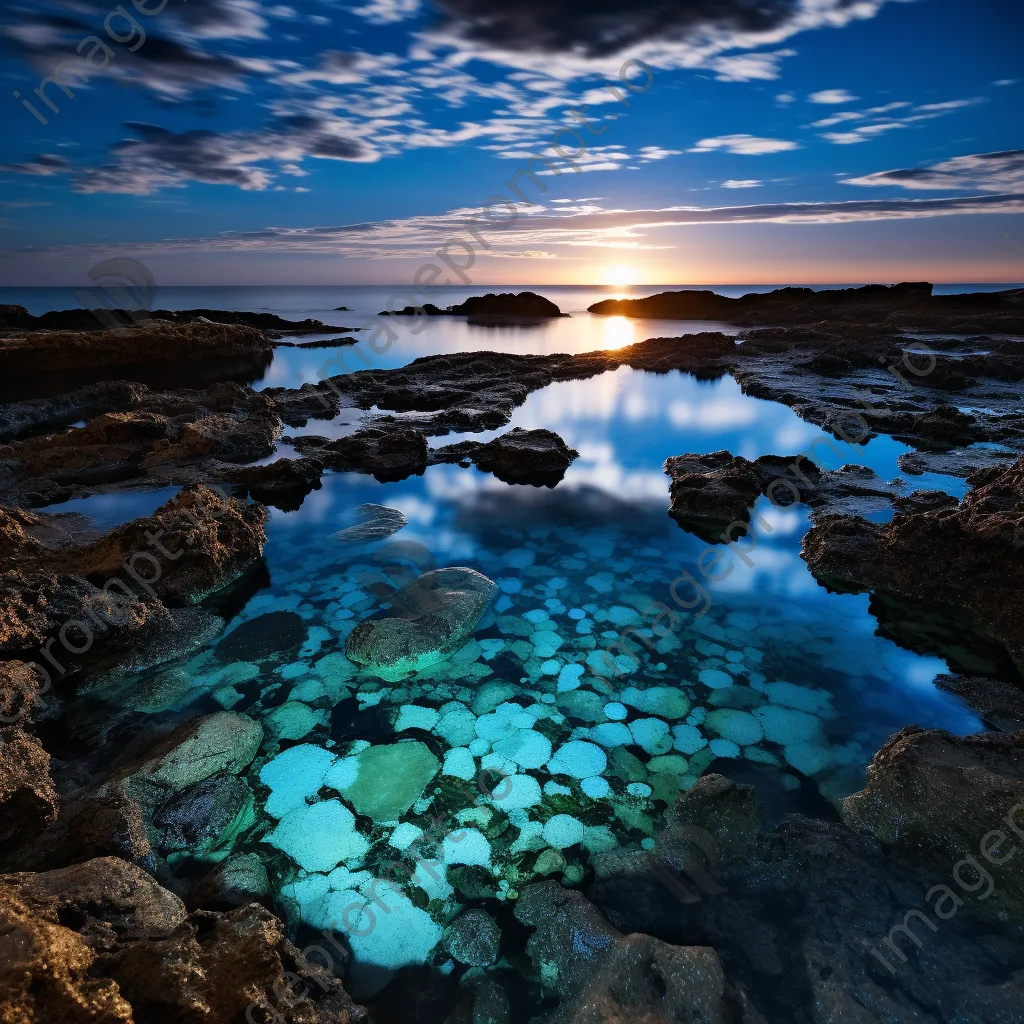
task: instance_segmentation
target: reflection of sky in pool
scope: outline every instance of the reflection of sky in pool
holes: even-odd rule
[[[784,406],[744,396],[731,378],[703,384],[684,374],[653,375],[624,369],[587,380],[557,384],[530,395],[510,425],[552,428],[582,454],[557,489],[514,487],[471,469],[440,465],[399,483],[383,484],[358,474],[329,475],[293,514],[272,510],[265,554],[271,580],[229,624],[226,641],[189,660],[168,692],[166,673],[109,698],[149,712],[230,709],[262,720],[267,738],[246,778],[257,792],[257,818],[236,841],[235,852],[257,852],[268,861],[276,891],[307,925],[346,932],[356,957],[350,984],[357,998],[373,994],[402,965],[446,962],[438,943],[443,926],[468,902],[493,908],[515,901],[521,888],[540,876],[580,885],[594,853],[616,847],[655,848],[668,804],[709,768],[756,782],[778,805],[823,807],[862,787],[864,766],[889,735],[910,722],[965,733],[982,727],[974,715],[931,683],[944,663],[906,651],[876,634],[866,595],[830,595],[812,579],[798,553],[807,510],[756,506],[764,525],[746,562],[731,553],[723,579],[710,584],[696,567],[706,546],[667,517],[668,481],[660,467],[667,456],[724,449],[746,456],[802,453],[823,434]],[[429,568],[469,566],[497,582],[496,600],[456,650],[408,678],[387,681],[345,659],[344,641],[357,621],[387,613],[390,592]],[[366,502],[401,509],[409,524],[389,538],[353,545],[334,536]],[[904,445],[882,437],[860,448],[815,446],[826,468],[857,462],[892,480]],[[508,775],[509,787],[482,798],[475,782],[483,769]],[[74,503],[76,511],[100,510],[104,525],[130,497]],[[625,629],[632,630],[637,659],[603,656]],[[919,476],[910,487],[939,486],[962,494],[962,481]],[[408,864],[407,873],[381,883],[393,858]],[[389,906],[370,926],[373,892]]]

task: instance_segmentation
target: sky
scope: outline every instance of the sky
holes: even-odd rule
[[[2,3],[0,16],[0,285],[81,285],[98,262],[116,257],[141,261],[159,284],[405,284],[437,278],[457,284],[736,284],[1024,281],[1023,5],[1016,0],[736,0],[314,0],[280,4],[243,0],[62,0]]]

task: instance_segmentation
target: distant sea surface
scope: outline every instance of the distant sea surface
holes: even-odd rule
[[[272,312],[291,318],[310,316],[333,323],[332,312],[341,304],[364,316],[381,311],[392,293],[405,299],[409,284],[372,286],[178,286],[157,288],[151,308],[177,309],[202,308]],[[534,291],[549,297],[565,312],[580,313],[595,302],[612,297],[638,297],[668,290],[710,290],[734,298],[752,292],[767,292],[784,285],[702,285],[696,286],[664,284],[627,286],[505,285],[474,285],[443,290],[434,301],[441,306],[459,303],[469,296],[493,292]],[[65,287],[0,288],[0,304],[21,304],[36,316],[50,310],[81,307],[80,293],[100,290],[84,286],[80,289]],[[987,283],[983,284],[944,284],[935,286],[936,295],[976,291],[995,291],[1024,286],[1020,283]],[[817,289],[855,287],[860,285],[798,285]],[[337,318],[339,323],[353,318]]]

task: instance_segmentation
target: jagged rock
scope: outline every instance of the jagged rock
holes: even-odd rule
[[[515,428],[509,432],[487,443],[468,441],[433,449],[430,454],[431,462],[450,463],[466,461],[473,462],[481,471],[493,473],[498,479],[511,484],[532,484],[552,487],[563,479],[565,472],[580,453],[568,447],[558,434],[545,429],[529,430]]]
[[[552,880],[528,886],[522,893],[515,909],[517,920],[534,929],[526,948],[546,987],[559,995],[558,1010],[548,1018],[552,1024],[622,1020],[700,1024],[738,1024],[743,1018],[733,1012],[728,984],[715,950],[693,946],[673,946],[644,934],[620,935],[580,893],[564,889]],[[752,1023],[757,1017],[745,1017]]]
[[[276,507],[284,511],[298,510],[307,494],[320,488],[323,468],[319,462],[311,459],[298,459],[280,458],[267,465],[246,467],[232,473],[229,480],[243,488],[245,493],[255,501]]]
[[[184,489],[149,516],[119,526],[103,537],[72,552],[61,552],[63,563],[81,574],[106,579],[123,578],[128,586],[143,579],[147,593],[154,593],[162,600],[176,605],[195,604],[236,580],[262,557],[266,511],[261,505],[248,504],[222,496],[201,484]],[[135,567],[137,578],[124,570],[125,564]]]
[[[816,521],[803,540],[802,553],[812,573],[826,584],[846,590],[869,589],[927,605],[953,608],[972,622],[978,633],[1002,644],[1019,666],[1024,666],[1024,591],[1017,584],[1024,562],[1024,457],[1008,469],[987,469],[969,478],[971,488],[958,507],[913,515],[899,515],[886,525],[846,516],[826,516]]]
[[[81,420],[90,420],[101,414],[109,414],[126,411],[139,404],[149,390],[143,385],[125,381],[111,381],[87,386],[56,397],[30,400],[0,405],[0,439],[9,440],[28,434],[65,426]]]
[[[352,661],[365,666],[383,678],[393,680],[441,661],[460,647],[472,632],[489,605],[497,589],[492,580],[469,568],[455,567],[425,572],[396,593],[392,599],[393,616],[360,621],[346,640],[345,653]]]
[[[273,1020],[281,1024],[355,1024],[366,1019],[365,1011],[353,1004],[322,953],[312,962],[285,938],[281,923],[267,910],[253,903],[228,913],[198,912],[189,917],[180,901],[137,868],[113,858],[104,858],[49,873],[0,876],[0,1018],[12,1024],[128,1024],[174,1020],[210,1024],[234,1024],[246,1020]],[[345,950],[336,944],[328,955],[339,970],[345,965]]]
[[[968,478],[983,469],[1011,465],[1018,457],[1016,452],[979,448],[954,449],[942,452],[929,452],[915,451],[902,454],[897,459],[898,466],[904,472],[910,475],[919,475],[925,473],[933,473]]]
[[[977,912],[1005,919],[1019,918],[1024,900],[1024,881],[1016,869],[996,867],[1012,858],[1011,848],[1024,838],[1024,733],[998,733],[956,737],[944,732],[909,726],[900,731],[879,750],[868,769],[866,789],[845,799],[841,816],[852,829],[870,834],[882,844],[912,856],[924,867],[947,876],[962,857],[970,856],[998,878],[990,898],[980,903]],[[965,877],[969,886],[979,876]]]
[[[12,891],[0,882],[0,1020],[17,1024],[133,1024],[132,1008],[121,995],[117,984],[108,978],[97,977],[93,969],[95,955],[84,940],[74,932],[50,920],[36,916]]]
[[[959,697],[988,724],[999,730],[1010,732],[1024,730],[1024,690],[1021,686],[989,678],[946,674],[939,674],[934,681],[936,686]]]
[[[867,467],[845,465],[834,471],[824,471],[804,456],[761,456],[753,462],[724,450],[704,455],[689,454],[671,457],[664,463],[664,472],[671,477],[669,514],[686,530],[711,543],[731,542],[744,535],[750,523],[751,511],[757,498],[764,493],[776,507],[801,502],[817,510],[854,511],[887,507],[900,491],[899,485],[887,484]]]
[[[0,731],[0,842],[7,847],[36,833],[47,823],[56,819],[58,811],[58,795],[50,773],[50,758],[36,737],[22,729],[8,727]]]
[[[286,438],[301,454],[314,460],[329,469],[341,472],[362,470],[369,473],[382,482],[397,481],[415,474],[422,474],[427,466],[427,445],[425,435],[415,430],[371,428],[361,429],[354,434],[332,441],[314,436]]]

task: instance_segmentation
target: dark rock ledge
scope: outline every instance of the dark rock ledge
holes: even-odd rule
[[[1024,456],[1011,467],[985,469],[967,479],[971,488],[960,504],[928,512],[896,516],[889,524],[877,524],[846,515],[826,515],[817,519],[803,540],[802,554],[813,574],[829,587],[847,591],[869,591],[935,609],[937,615],[948,608],[973,625],[974,631],[1005,648],[1019,672],[1024,670],[1024,589],[1019,585],[1024,568]]]
[[[587,307],[591,313],[660,319],[717,320],[748,326],[767,324],[815,324],[827,320],[870,325],[884,324],[886,330],[905,330],[967,332],[994,331],[1024,334],[1024,290],[935,296],[930,282],[908,282],[891,286],[875,285],[846,289],[781,288],[767,293],[750,293],[734,299],[704,289],[659,293],[645,298],[604,300]]]
[[[885,508],[903,493],[903,485],[886,483],[867,467],[848,465],[833,471],[823,471],[805,456],[763,456],[751,461],[724,451],[703,455],[690,454],[670,457],[663,468],[671,478],[669,514],[686,530],[711,543],[732,542],[745,535],[756,499],[763,494],[779,507],[801,502],[817,510],[849,511]]]

